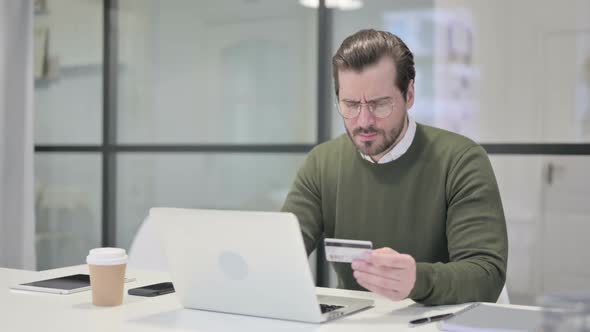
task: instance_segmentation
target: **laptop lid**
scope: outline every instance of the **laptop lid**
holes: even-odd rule
[[[205,310],[310,322],[321,322],[322,318],[297,218],[292,213],[152,208],[150,214],[160,231],[164,251],[167,258],[172,279],[177,293],[184,307]]]

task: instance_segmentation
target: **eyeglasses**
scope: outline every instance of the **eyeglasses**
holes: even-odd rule
[[[385,100],[381,101],[374,101],[365,103],[348,101],[341,101],[336,103],[336,107],[337,107],[341,116],[347,119],[351,119],[356,117],[360,114],[362,105],[366,105],[371,113],[378,118],[385,118],[389,116],[393,111],[394,103],[390,100]]]

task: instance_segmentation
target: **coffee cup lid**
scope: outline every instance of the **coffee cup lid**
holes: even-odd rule
[[[87,264],[96,265],[118,265],[127,263],[128,259],[125,249],[119,248],[114,248],[107,247],[103,248],[99,248],[91,249],[86,259]]]

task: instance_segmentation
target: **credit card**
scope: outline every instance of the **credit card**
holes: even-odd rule
[[[351,240],[343,239],[326,238],[324,241],[325,252],[327,261],[334,262],[351,263],[355,259],[360,258],[364,255],[370,253],[372,250],[372,241]]]

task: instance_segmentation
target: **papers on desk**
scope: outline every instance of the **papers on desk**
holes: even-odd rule
[[[484,331],[488,332],[495,331],[513,332],[520,331],[534,331],[539,329],[542,323],[542,311],[533,309],[509,307],[500,306],[488,304],[481,304],[469,310],[459,313],[445,321],[441,325],[441,330],[450,332],[475,331]]]

